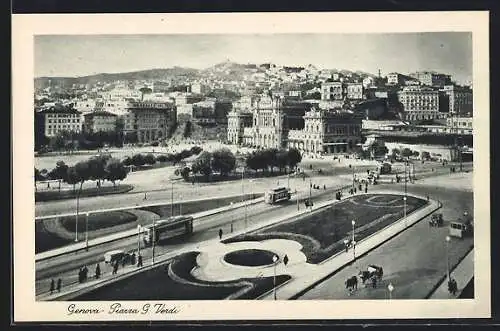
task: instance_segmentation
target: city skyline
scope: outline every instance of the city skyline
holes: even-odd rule
[[[35,56],[35,77],[74,77],[91,75],[101,73],[116,73],[175,67],[187,67],[197,69],[203,69],[228,60],[240,64],[252,63],[256,64],[269,63],[286,66],[304,66],[311,64],[321,69],[332,69],[362,71],[374,74],[381,70],[382,75],[392,72],[409,73],[417,71],[435,71],[450,74],[458,84],[467,84],[472,82],[472,34],[467,32],[434,32],[428,33],[372,34],[287,34],[265,35],[260,34],[238,35],[113,35],[72,36],[56,35],[34,36]]]

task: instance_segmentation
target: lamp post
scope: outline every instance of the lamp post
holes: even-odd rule
[[[152,241],[152,263],[154,266],[155,260],[154,262],[155,254],[155,250],[156,232],[155,225],[155,221],[153,218],[152,225],[152,235],[151,239]]]
[[[388,288],[387,286],[389,293],[389,299],[392,299],[392,292],[394,289],[394,285],[393,287],[392,283],[389,283]]]
[[[138,232],[137,241],[138,256],[140,255],[140,251],[141,247],[140,242],[140,238],[141,230],[142,228],[140,224],[138,224],[137,227]]]
[[[89,214],[87,211],[86,216],[85,229],[85,233],[86,251],[88,251],[88,224]]]
[[[179,216],[183,215],[182,214],[182,195],[180,195],[179,198]]]
[[[174,216],[174,204],[173,200],[174,194],[174,186],[172,180],[171,182],[171,216]]]
[[[274,254],[272,259],[274,264],[274,271],[273,282],[273,286],[274,300],[277,300],[276,289],[276,269],[278,258],[278,256]]]
[[[407,204],[407,161],[405,161],[405,176],[404,189],[403,206],[404,210],[404,214],[405,226],[406,224]]]
[[[447,278],[449,282],[450,280],[450,274],[449,257],[449,243],[451,239],[450,236],[446,236],[445,240],[446,242],[446,254],[447,272]]]
[[[78,218],[79,214],[78,209],[78,197],[77,200],[77,210],[75,218],[75,240],[73,241],[78,242]]]
[[[356,245],[355,240],[355,224],[356,224],[355,220],[352,220],[351,225],[352,223],[352,238],[353,254],[353,262],[355,259],[355,243]]]

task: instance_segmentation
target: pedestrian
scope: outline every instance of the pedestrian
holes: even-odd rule
[[[375,288],[376,288],[377,284],[377,279],[376,277],[372,277],[372,287]]]
[[[365,188],[365,193],[367,193],[368,189],[367,185]]]
[[[50,288],[50,294],[54,294],[53,293],[55,289],[55,283],[54,279],[51,279]]]
[[[219,239],[221,240],[223,234],[223,230],[221,229],[219,229]]]
[[[426,195],[427,203],[429,200],[429,195]]]
[[[323,186],[324,190],[326,190],[326,185]]]
[[[136,256],[134,252],[133,252],[131,256],[131,265],[135,265],[136,263]]]
[[[127,260],[125,257],[122,257],[121,261],[123,269],[125,267]]]
[[[458,290],[457,283],[455,279],[453,279],[452,282],[453,283],[452,286],[453,284],[452,288],[453,292],[452,293],[453,295],[457,295],[456,294]]]
[[[117,274],[119,263],[118,265],[118,261],[115,261],[113,265],[113,270],[112,274]]]
[[[83,279],[83,271],[81,267],[78,272],[78,282],[81,283],[82,283]]]
[[[62,279],[60,278],[58,278],[57,283],[57,292],[60,292],[61,291],[62,283]]]
[[[137,267],[141,267],[143,266],[143,262],[142,255],[139,254],[138,257]]]
[[[146,193],[145,191],[143,200],[147,200],[147,191]]]
[[[95,279],[99,279],[101,274],[101,272],[99,262],[96,266],[95,271]]]

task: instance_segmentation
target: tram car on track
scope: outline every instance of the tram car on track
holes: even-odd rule
[[[273,204],[281,202],[290,200],[291,196],[290,189],[285,187],[281,187],[273,189],[272,189],[265,193],[265,202],[269,204]]]

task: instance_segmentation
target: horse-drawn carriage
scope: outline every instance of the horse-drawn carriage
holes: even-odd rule
[[[372,285],[376,286],[376,283],[380,281],[382,279],[383,275],[383,268],[379,266],[373,265],[369,265],[367,269],[367,270],[360,271],[359,276],[360,277],[363,284],[366,285],[367,282],[371,281]]]
[[[429,222],[429,226],[432,227],[439,227],[443,225],[443,215],[440,213],[436,213],[431,216],[431,220]]]

